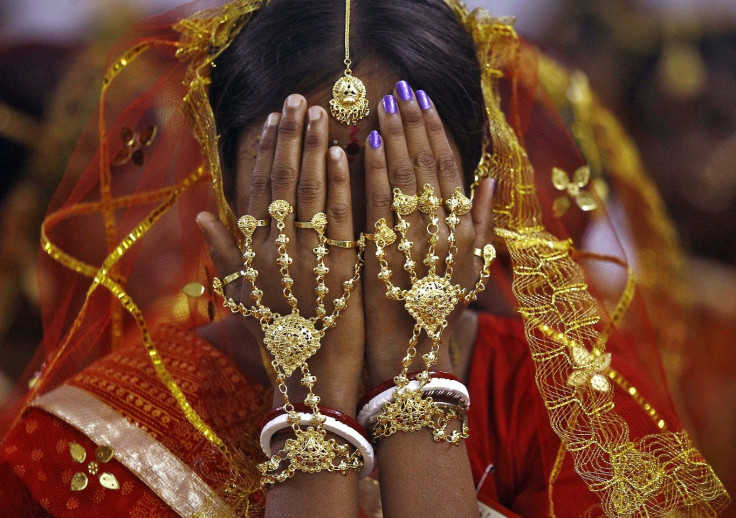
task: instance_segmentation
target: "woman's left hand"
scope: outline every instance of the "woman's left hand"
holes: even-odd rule
[[[385,96],[378,109],[380,138],[374,133],[368,138],[366,148],[366,191],[368,232],[374,232],[373,225],[382,218],[392,227],[397,220],[392,210],[393,190],[398,188],[404,195],[418,195],[427,184],[434,189],[434,193],[444,201],[450,198],[458,187],[467,196],[463,183],[461,160],[434,106],[424,92],[414,93],[408,84],[402,81],[397,84],[393,95]],[[366,355],[372,386],[393,378],[401,369],[401,359],[405,356],[415,323],[402,302],[386,299],[386,284],[378,279],[380,267],[375,258],[376,244],[370,241],[367,247],[364,280],[364,296],[366,327]],[[484,262],[472,252],[491,242],[493,231],[492,205],[493,182],[485,181],[477,189],[472,210],[461,216],[455,231],[455,260],[452,283],[473,290]],[[397,249],[401,236],[386,250],[386,260],[391,271],[393,284],[405,290],[411,289],[410,270],[414,269],[418,280],[428,274],[428,268],[423,262],[430,248],[428,227],[431,223],[430,215],[416,211],[403,217],[410,225],[407,237],[412,244],[411,258],[415,266],[406,268],[405,255]],[[436,275],[445,276],[445,259],[450,251],[448,242],[449,230],[444,218],[450,214],[443,203],[437,209],[437,242],[435,254],[439,259]],[[437,368],[448,371],[452,370],[447,344],[454,331],[452,323],[461,312],[456,310],[452,315],[447,315],[449,325],[444,331]],[[422,332],[417,356],[411,370],[423,370],[422,354],[429,351],[429,342],[426,333]]]

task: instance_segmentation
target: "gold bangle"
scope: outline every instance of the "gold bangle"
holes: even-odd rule
[[[221,284],[223,287],[239,278],[244,275],[244,271],[240,270],[228,275],[222,279]]]
[[[328,238],[325,239],[326,244],[340,248],[346,249],[350,249],[358,247],[358,243],[354,241],[341,240],[337,240]]]

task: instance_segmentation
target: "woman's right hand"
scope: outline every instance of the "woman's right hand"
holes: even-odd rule
[[[286,99],[281,113],[273,113],[268,116],[258,139],[244,137],[238,154],[236,210],[238,215],[248,214],[259,220],[271,220],[270,226],[257,228],[253,235],[252,250],[256,253],[253,265],[259,272],[255,285],[264,292],[261,302],[274,312],[285,315],[292,311],[284,296],[283,276],[276,262],[279,256],[276,240],[279,235],[276,221],[269,216],[269,205],[275,200],[286,200],[295,211],[286,216],[284,233],[290,239],[285,249],[292,260],[288,273],[294,281],[292,291],[297,300],[300,315],[307,318],[315,316],[317,284],[313,270],[316,265],[314,249],[319,244],[316,230],[295,228],[295,221],[308,222],[318,212],[327,214],[326,236],[334,240],[350,241],[354,240],[348,162],[343,150],[338,147],[328,148],[328,114],[319,105],[308,108],[305,98],[300,95],[291,95]],[[327,330],[320,348],[308,362],[311,372],[318,380],[313,391],[321,397],[321,404],[354,416],[363,364],[364,328],[361,283],[356,282],[345,309],[340,313],[336,327]],[[212,214],[204,213],[198,217],[220,279],[243,268],[242,254],[229,230]],[[329,290],[324,300],[328,316],[333,312],[332,300],[343,295],[343,282],[353,278],[358,250],[329,246],[324,261],[329,270],[324,280]],[[249,307],[253,307],[251,282],[241,279],[225,286],[225,295]],[[302,402],[307,389],[301,384],[301,372],[297,369],[286,384],[291,402]],[[264,333],[256,319],[249,317],[244,321],[247,328],[262,343]],[[258,141],[253,155],[253,141]],[[275,404],[280,404],[278,390]]]

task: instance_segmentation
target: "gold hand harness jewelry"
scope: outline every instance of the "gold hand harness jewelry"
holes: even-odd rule
[[[349,447],[336,443],[335,439],[327,439],[323,424],[325,420],[318,407],[320,399],[313,390],[317,377],[310,373],[307,361],[319,350],[325,331],[334,326],[358,282],[363,261],[364,240],[360,239],[357,245],[358,253],[353,276],[343,283],[343,293],[332,301],[333,311],[328,315],[325,306],[325,298],[329,291],[324,279],[329,272],[324,260],[328,252],[326,234],[327,220],[325,213],[318,213],[307,223],[301,223],[300,228],[311,228],[318,233],[318,244],[313,250],[317,263],[313,270],[317,283],[315,317],[307,318],[300,314],[297,300],[292,291],[294,280],[289,273],[292,259],[285,250],[290,238],[284,233],[286,216],[293,212],[291,205],[283,200],[275,200],[269,207],[269,212],[279,231],[276,241],[278,254],[276,262],[280,268],[282,293],[292,312],[284,315],[274,312],[263,304],[262,299],[264,292],[255,285],[259,272],[252,266],[256,253],[252,248],[253,234],[261,221],[247,214],[238,220],[238,227],[244,236],[243,267],[241,275],[232,274],[222,280],[214,277],[213,290],[224,299],[223,305],[235,313],[258,319],[264,332],[264,345],[274,358],[271,363],[276,373],[277,388],[282,396],[295,437],[287,440],[284,448],[258,467],[266,484],[284,481],[297,472],[341,471],[358,470],[364,465],[359,452],[349,452]],[[303,402],[313,411],[310,425],[305,431],[299,426],[300,419],[289,399],[286,382],[297,369],[301,374],[301,384],[309,390]],[[250,308],[224,294],[225,281],[235,280],[236,275],[244,278],[252,287],[250,297],[255,304]],[[287,467],[278,473],[282,461],[288,461]]]
[[[349,126],[368,116],[370,112],[364,83],[352,74],[349,47],[350,25],[350,0],[346,0],[345,13],[345,56],[344,63],[346,68],[343,76],[337,80],[332,89],[332,98],[329,103],[331,115],[339,122]]]
[[[380,266],[379,279],[385,283],[387,299],[404,301],[405,308],[416,321],[406,354],[402,361],[402,372],[394,378],[395,386],[394,401],[387,403],[378,417],[373,431],[375,439],[389,436],[397,431],[411,431],[426,427],[433,429],[435,440],[457,443],[467,436],[467,427],[463,421],[462,432],[447,434],[444,429],[453,417],[462,417],[455,410],[444,410],[429,398],[423,398],[422,389],[430,380],[429,370],[437,361],[442,334],[447,325],[447,318],[459,303],[467,304],[475,300],[478,294],[485,289],[485,282],[490,274],[490,266],[495,257],[495,248],[489,244],[482,249],[483,265],[480,276],[473,290],[469,291],[451,282],[458,250],[456,243],[455,231],[461,217],[470,211],[472,205],[459,186],[444,203],[448,213],[445,222],[449,230],[447,255],[444,275],[439,275],[436,270],[440,260],[436,253],[439,220],[437,212],[443,201],[435,195],[433,186],[426,184],[419,195],[407,195],[395,188],[392,209],[397,216],[398,223],[392,229],[383,218],[376,222],[373,238],[376,244],[376,253]],[[409,223],[404,217],[411,214],[417,210],[430,217],[427,227],[429,248],[423,262],[429,269],[425,277],[419,279],[416,272],[416,263],[412,258],[413,243],[408,239]],[[392,273],[386,258],[386,248],[393,244],[400,237],[397,247],[405,256],[404,268],[409,274],[411,286],[408,290],[403,290],[391,282]],[[432,344],[429,352],[423,355],[425,370],[416,377],[420,387],[415,390],[408,389],[408,371],[416,356],[421,331],[426,333]]]

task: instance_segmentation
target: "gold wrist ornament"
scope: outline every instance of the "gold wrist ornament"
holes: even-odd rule
[[[435,440],[457,444],[468,436],[467,423],[463,409],[454,405],[441,404],[423,396],[422,389],[431,379],[429,370],[437,361],[443,331],[447,325],[447,319],[458,303],[467,304],[475,300],[478,294],[485,289],[485,282],[490,274],[490,266],[496,255],[494,247],[488,243],[482,250],[483,266],[479,278],[473,290],[469,291],[451,282],[458,251],[454,234],[461,217],[470,211],[472,204],[459,186],[444,203],[448,213],[444,221],[449,230],[447,255],[444,275],[437,274],[437,269],[440,259],[436,254],[439,226],[437,212],[443,201],[435,195],[433,186],[426,184],[418,195],[407,195],[395,188],[392,206],[398,221],[392,229],[383,218],[376,222],[373,238],[376,244],[376,253],[380,266],[379,279],[385,283],[387,299],[403,301],[406,309],[416,321],[406,354],[402,361],[402,372],[393,379],[396,387],[393,400],[385,404],[372,429],[374,441],[387,437],[398,431],[414,431],[424,428],[431,428]],[[408,239],[409,222],[404,218],[417,210],[430,217],[427,229],[429,248],[423,262],[428,268],[427,275],[420,279],[416,272],[416,263],[412,258],[413,243]],[[386,258],[386,249],[400,237],[397,249],[405,256],[404,269],[410,275],[411,288],[403,290],[391,282],[392,273]],[[426,368],[416,378],[419,383],[418,389],[409,389],[408,371],[417,353],[417,346],[423,330],[431,341],[430,351],[422,356]],[[448,433],[446,429],[449,423],[456,419],[461,421],[461,430]]]
[[[318,378],[309,372],[308,361],[318,350],[326,330],[333,327],[357,284],[363,262],[364,239],[357,242],[358,253],[353,276],[343,283],[343,293],[332,301],[333,311],[327,315],[325,298],[329,291],[324,280],[329,271],[324,259],[328,252],[326,235],[327,218],[324,213],[316,213],[310,222],[300,228],[311,228],[318,233],[318,244],[313,250],[317,263],[313,269],[317,283],[315,317],[307,318],[300,314],[297,298],[292,293],[293,280],[289,268],[293,260],[285,250],[290,238],[284,233],[286,216],[293,212],[291,205],[283,200],[275,200],[269,207],[269,214],[276,223],[279,233],[276,239],[278,255],[276,262],[280,268],[282,293],[292,311],[284,315],[274,312],[262,303],[263,291],[255,285],[259,272],[252,266],[256,253],[252,248],[253,236],[261,221],[247,214],[238,220],[238,227],[244,236],[242,272],[227,276],[224,280],[213,278],[213,290],[224,299],[223,305],[234,313],[258,319],[264,332],[264,344],[273,357],[271,364],[276,372],[277,389],[281,394],[295,437],[287,440],[283,449],[259,466],[264,485],[287,480],[297,471],[311,473],[322,471],[338,471],[344,474],[351,470],[359,470],[364,465],[359,451],[350,452],[349,447],[327,438],[323,424],[325,420],[318,407],[320,398],[312,391]],[[309,390],[303,402],[313,411],[310,424],[305,431],[299,425],[300,419],[288,397],[286,381],[298,369],[302,375],[301,384]],[[224,294],[224,284],[241,276],[250,283],[253,306],[247,307]],[[279,472],[284,461],[288,464]]]
[[[344,63],[346,68],[343,76],[337,80],[332,89],[332,98],[329,103],[331,115],[339,122],[349,126],[368,116],[370,112],[364,83],[352,74],[349,47],[350,23],[350,0],[346,0],[345,13],[345,56]]]

